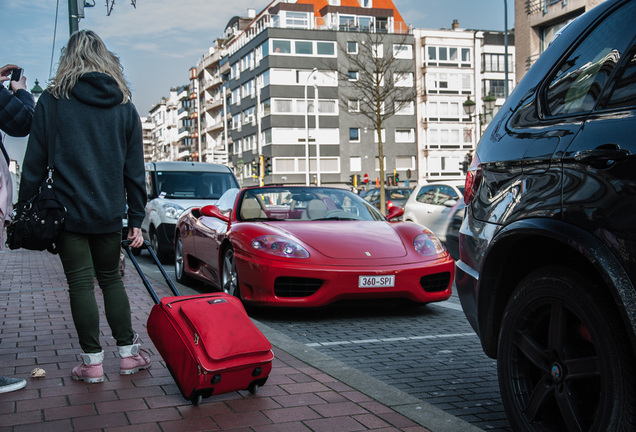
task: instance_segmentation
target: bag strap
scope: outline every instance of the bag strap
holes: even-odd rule
[[[48,177],[47,182],[52,183],[52,176],[54,169],[54,153],[56,136],[57,128],[57,99],[51,94],[51,102],[48,106],[49,115],[48,118],[48,134],[47,138],[48,146],[48,159],[47,163]]]

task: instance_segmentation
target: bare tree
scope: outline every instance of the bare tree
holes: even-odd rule
[[[345,61],[330,61],[330,69],[337,71],[339,82],[339,98],[342,106],[353,114],[364,117],[369,120],[377,138],[380,175],[380,210],[386,215],[385,171],[384,156],[384,142],[382,134],[383,125],[387,120],[408,105],[415,103],[414,59],[402,59],[395,56],[394,46],[406,47],[410,45],[409,49],[413,50],[413,43],[408,43],[408,35],[369,33],[352,33],[346,42],[339,42],[339,49]],[[348,104],[355,103],[353,110]],[[352,43],[358,46],[353,50]]]

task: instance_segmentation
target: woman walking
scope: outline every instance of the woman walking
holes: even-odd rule
[[[128,202],[128,239],[132,241],[131,247],[140,247],[143,242],[140,229],[146,200],[141,120],[131,100],[131,93],[125,80],[119,59],[107,49],[102,40],[91,30],[82,30],[72,34],[61,56],[57,73],[37,103],[24,160],[19,193],[19,200],[25,200],[34,195],[47,174],[48,136],[49,128],[55,127],[53,188],[58,198],[67,208],[65,230],[59,242],[59,254],[67,280],[73,321],[79,338],[82,363],[72,370],[72,378],[91,383],[104,381],[103,365],[104,352],[100,343],[99,312],[94,290],[95,275],[103,295],[106,319],[116,342],[121,359],[120,374],[130,374],[150,367],[150,358],[140,347],[132,327],[129,301],[119,269],[122,217]],[[47,118],[50,104],[57,104],[56,118]]]

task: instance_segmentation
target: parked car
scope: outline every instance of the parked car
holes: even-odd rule
[[[446,242],[446,234],[451,215],[451,208],[463,199],[464,184],[464,180],[436,181],[435,182],[421,181],[416,187],[404,206],[404,220],[418,223],[425,226],[435,233],[443,242]]]
[[[144,239],[149,241],[154,252],[162,263],[167,263],[174,250],[174,233],[177,220],[186,209],[195,206],[203,206],[207,204],[214,204],[223,193],[229,189],[239,187],[238,181],[233,173],[227,166],[215,164],[194,162],[151,162],[146,164],[146,183],[148,198],[148,202],[145,209],[145,215],[141,228]]]
[[[635,430],[636,422],[636,194],[636,1],[606,0],[576,19],[553,41],[503,105],[481,139],[468,172],[465,191],[466,213],[460,232],[460,259],[457,263],[457,288],[465,314],[480,338],[486,355],[496,358],[502,399],[514,431],[608,431]]]
[[[463,220],[465,212],[465,204],[462,197],[462,199],[456,203],[452,208],[451,206],[448,216],[448,222],[446,228],[444,243],[453,259],[458,260],[459,258],[459,233]]]
[[[387,186],[385,189],[385,196],[387,211],[393,206],[395,206],[403,208],[412,191],[412,189],[404,187],[395,187]],[[371,188],[364,194],[363,198],[378,209],[380,209],[380,188]]]
[[[196,279],[240,298],[245,304],[288,307],[313,307],[322,306],[341,300],[383,298],[402,298],[421,303],[442,301],[449,298],[454,274],[454,262],[441,242],[428,230],[416,224],[389,221],[402,215],[402,208],[392,207],[386,217],[352,191],[334,188],[295,186],[272,186],[230,190],[220,198],[217,204],[191,209],[182,215],[176,228],[175,275],[178,282],[188,283]]]

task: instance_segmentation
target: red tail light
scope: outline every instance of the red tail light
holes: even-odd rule
[[[466,205],[470,205],[470,204],[477,194],[477,191],[481,182],[482,173],[482,169],[480,161],[476,153],[475,154],[469,167],[466,177],[465,186],[464,201]]]

